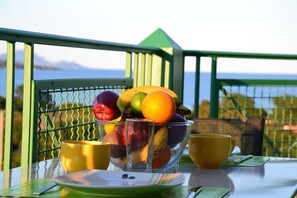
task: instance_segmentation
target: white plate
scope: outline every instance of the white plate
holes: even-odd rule
[[[184,183],[185,179],[183,173],[151,173],[129,172],[116,171],[96,170],[86,170],[82,171],[63,175],[53,179],[53,180],[57,185],[66,187],[75,190],[79,193],[87,195],[107,196],[118,197],[130,197],[132,196],[137,197],[145,195],[160,194],[161,192],[182,184]]]

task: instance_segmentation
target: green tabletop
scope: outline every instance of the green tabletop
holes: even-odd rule
[[[271,157],[268,161],[266,157],[256,157],[249,160],[264,159],[264,163],[258,163],[253,166],[241,165],[225,165],[218,169],[203,169],[199,168],[188,159],[182,158],[180,162],[179,171],[183,173],[185,177],[185,181],[182,185],[163,192],[162,194],[155,195],[152,197],[186,197],[189,187],[196,186],[203,186],[202,191],[197,197],[220,197],[225,194],[228,197],[234,197],[238,198],[243,197],[255,198],[268,197],[294,197],[297,186],[297,159],[285,158],[279,158]],[[15,168],[5,172],[0,172],[0,195],[4,196],[27,197],[34,197],[33,193],[51,183],[51,179],[59,176],[65,174],[62,167],[59,159],[53,159],[36,163],[30,166],[21,168],[22,167]],[[65,186],[64,188],[57,186],[39,197],[81,197],[80,193],[69,190]],[[247,160],[245,163],[252,163]],[[113,171],[120,171],[114,168]]]

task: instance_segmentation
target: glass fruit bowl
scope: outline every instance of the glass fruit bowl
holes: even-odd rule
[[[185,149],[187,144],[193,122],[189,120],[182,122],[155,123],[151,135],[147,126],[147,120],[140,119],[128,119],[125,121],[116,121],[96,120],[100,136],[100,141],[103,141],[111,143],[111,163],[122,170],[135,171],[157,172],[161,172],[173,167],[177,168],[177,164]],[[135,123],[135,120],[139,122],[135,128],[132,128],[129,124],[130,121]]]

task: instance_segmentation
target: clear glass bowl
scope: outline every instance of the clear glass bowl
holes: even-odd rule
[[[186,147],[191,130],[193,122],[189,120],[185,122],[170,122],[158,124],[155,124],[154,143],[152,156],[152,160],[145,160],[150,154],[144,152],[145,144],[144,139],[147,140],[143,132],[142,133],[135,135],[135,142],[138,142],[138,145],[133,156],[136,160],[134,161],[136,162],[135,167],[144,167],[141,169],[134,170],[138,171],[141,170],[146,172],[145,168],[149,162],[152,172],[162,172],[167,170],[173,167],[177,168],[178,162],[184,151]],[[132,147],[127,145],[129,144],[124,144],[129,140],[123,140],[123,135],[126,131],[128,127],[126,129],[126,122],[122,121],[116,121],[96,120],[97,125],[99,130],[100,137],[100,141],[111,142],[111,163],[120,169],[125,170],[134,171],[132,167],[132,170],[127,168],[127,157],[128,149]]]

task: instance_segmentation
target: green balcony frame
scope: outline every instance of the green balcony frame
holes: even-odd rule
[[[196,58],[195,85],[193,117],[198,117],[199,111],[200,86],[203,86],[200,81],[201,58],[211,58],[211,79],[210,102],[210,117],[215,118],[220,116],[220,103],[224,94],[222,87],[231,82],[235,84],[231,86],[240,86],[243,84],[235,77],[230,80],[218,79],[217,74],[217,68],[222,58],[280,60],[288,60],[297,61],[297,55],[285,54],[270,54],[226,52],[191,50],[184,50],[160,28],[154,32],[137,45],[125,44],[62,36],[0,28],[0,41],[5,41],[7,46],[6,95],[6,101],[4,151],[4,164],[3,169],[7,170],[11,168],[13,127],[14,119],[14,106],[15,60],[16,43],[22,43],[24,47],[24,81],[23,110],[22,149],[21,167],[38,160],[38,152],[35,152],[37,140],[34,130],[38,128],[38,121],[40,114],[40,108],[38,94],[35,90],[43,90],[43,81],[36,81],[34,78],[34,50],[36,45],[89,49],[103,51],[121,52],[126,55],[125,70],[125,79],[129,79],[129,87],[134,87],[142,85],[157,85],[169,88],[176,92],[183,102],[184,94],[185,58],[192,57]],[[274,147],[280,150],[272,155],[291,156],[297,155],[293,140],[293,136],[289,136],[290,146],[285,142],[287,137],[281,135],[280,140],[284,142],[273,141]],[[268,80],[264,83],[281,87],[288,86],[296,86],[295,80],[283,81]],[[52,83],[59,88],[63,87],[67,82],[56,80],[46,82],[45,90],[49,89]],[[246,81],[249,87],[253,85],[257,86],[261,85],[262,81]],[[291,123],[295,122],[296,117],[293,116],[286,122]],[[49,108],[43,116],[52,112]],[[240,116],[241,107],[236,106]],[[270,155],[271,153],[264,150],[265,155]],[[83,83],[87,84],[89,79],[85,79]],[[274,133],[277,137],[279,133]],[[50,149],[45,149],[51,152]]]

